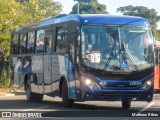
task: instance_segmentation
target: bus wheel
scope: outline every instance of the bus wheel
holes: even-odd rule
[[[131,106],[131,101],[122,101],[122,105],[123,109],[129,109]]]
[[[42,94],[34,93],[35,95],[35,101],[38,102],[42,102],[43,100],[43,96],[45,95]]]
[[[27,80],[26,87],[26,93],[27,101],[32,102],[42,102],[43,100],[43,94],[40,94],[31,92],[31,87],[30,82],[31,81]]]
[[[67,107],[72,107],[74,104],[74,100],[73,99],[69,99],[68,96],[68,91],[67,82],[65,81],[63,81],[62,86],[62,101],[64,106]]]
[[[33,94],[31,91],[31,87],[30,82],[31,81],[27,80],[26,85],[26,93],[27,101],[32,102],[36,101],[35,100],[34,92]]]

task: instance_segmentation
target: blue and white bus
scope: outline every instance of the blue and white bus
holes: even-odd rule
[[[61,15],[43,20],[33,25],[24,27],[20,27],[12,32],[11,39],[11,56],[10,63],[12,84],[22,89],[23,85],[26,92],[27,100],[31,102],[39,102],[43,100],[43,95],[46,94],[50,96],[58,96],[62,98],[64,106],[73,106],[74,102],[79,101],[122,101],[122,108],[130,108],[131,104],[131,101],[145,101],[149,102],[153,100],[154,70],[154,43],[150,25],[146,19],[140,17],[126,16],[118,16],[91,14],[93,15],[80,15],[72,14],[70,15]]]

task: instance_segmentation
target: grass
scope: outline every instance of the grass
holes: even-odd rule
[[[0,90],[0,92],[10,92],[15,91],[15,88],[13,87],[1,87]]]

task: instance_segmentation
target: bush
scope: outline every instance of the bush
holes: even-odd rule
[[[9,72],[8,71],[8,67],[2,67],[1,75],[0,80],[0,87],[9,87],[10,83]]]

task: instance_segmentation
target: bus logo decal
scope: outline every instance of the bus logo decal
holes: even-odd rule
[[[122,61],[121,66],[124,68],[128,67],[127,61]]]

